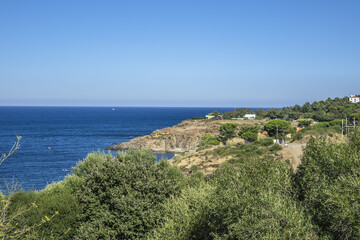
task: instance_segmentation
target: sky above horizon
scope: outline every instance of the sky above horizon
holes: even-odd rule
[[[335,1],[331,0],[303,1],[257,1],[199,1],[157,1],[153,0],[105,1],[79,0],[75,1],[3,0],[0,5],[0,106],[22,105],[52,106],[176,106],[247,107],[280,107],[360,93],[360,1]]]

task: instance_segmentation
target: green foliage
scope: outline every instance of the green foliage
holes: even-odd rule
[[[277,133],[278,133],[279,138],[281,138],[287,133],[291,132],[292,130],[290,123],[284,120],[273,120],[268,122],[267,122],[264,127],[264,130],[268,132],[269,136],[274,137],[276,137]]]
[[[272,138],[266,137],[268,138],[266,138],[259,140],[259,144],[262,146],[270,146],[274,144],[274,139]]]
[[[33,234],[36,239],[49,239],[54,236],[60,236],[64,239],[73,239],[78,226],[77,217],[81,212],[81,208],[77,201],[72,189],[68,183],[72,181],[68,178],[63,181],[49,185],[44,189],[39,192],[32,192],[34,191],[26,192],[22,191],[16,192],[12,198],[11,214],[16,212],[21,209],[28,209],[24,213],[22,219],[17,221],[17,224],[37,229]],[[55,215],[57,216],[48,220]]]
[[[340,119],[337,119],[333,120],[329,122],[330,126],[341,126],[342,122],[342,120]]]
[[[199,120],[204,119],[206,118],[202,117],[195,116],[191,118],[193,119],[191,120]]]
[[[325,101],[316,101],[312,103],[307,102],[302,106],[297,105],[290,107],[285,107],[281,109],[276,109],[274,108],[266,110],[264,116],[273,119],[277,119],[292,120],[302,118],[310,118],[316,121],[324,121],[328,122],[337,119],[343,119],[347,117],[357,116],[357,119],[360,119],[356,113],[359,113],[359,104],[350,103],[348,96],[343,98],[337,98],[331,99],[329,98]]]
[[[73,170],[74,174],[82,178],[85,181],[77,193],[80,205],[84,208],[80,217],[77,239],[143,239],[146,233],[158,224],[163,214],[164,210],[162,203],[168,198],[179,194],[181,189],[185,184],[185,178],[181,171],[176,167],[172,166],[166,161],[161,161],[156,164],[156,158],[148,151],[129,151],[127,154],[119,153],[116,158],[109,154],[92,153],[88,155],[84,161],[79,163]]]
[[[328,122],[321,122],[316,124],[312,127],[315,129],[324,128],[330,127],[330,123]]]
[[[294,181],[298,194],[299,198],[307,210],[313,217],[315,223],[319,225],[325,234],[330,233],[334,239],[360,239],[360,220],[359,216],[360,208],[360,183],[359,179],[360,173],[360,131],[357,129],[350,139],[349,143],[343,144],[336,144],[327,142],[325,138],[313,139],[308,143],[305,149],[301,164],[295,176]]]
[[[199,166],[195,165],[193,165],[189,168],[193,171],[197,171],[199,168]]]
[[[224,119],[238,118],[242,118],[245,114],[254,114],[254,111],[252,109],[244,108],[237,108],[239,109],[235,109],[235,110],[224,113]]]
[[[217,156],[223,157],[228,156],[236,157],[236,159],[246,159],[254,157],[258,157],[266,152],[266,149],[259,148],[258,144],[252,143],[254,144],[239,144],[236,146],[226,146],[218,148],[215,149],[212,153],[212,155]],[[232,163],[233,159],[232,159],[228,161]]]
[[[225,144],[227,140],[232,138],[235,137],[235,131],[237,127],[237,124],[233,123],[225,123],[221,125],[219,130],[220,132],[220,133],[219,137],[221,141]]]
[[[210,197],[214,191],[214,187],[207,183],[201,183],[200,185],[191,187],[184,189],[179,197],[172,197],[165,202],[164,207],[164,220],[162,224],[160,224],[149,234],[148,239],[157,239],[161,240],[166,239],[182,239],[186,240],[191,239],[201,239],[197,238],[198,234],[196,230],[203,214],[202,210],[203,206],[209,205]]]
[[[355,118],[356,120],[360,120],[360,112],[358,112],[350,114],[350,118],[352,119]]]
[[[218,110],[216,110],[212,112],[207,115],[211,115],[214,116],[214,119],[222,119],[223,118],[223,114],[222,113],[217,111]]]
[[[242,134],[247,132],[251,132],[255,134],[257,134],[259,132],[259,128],[258,126],[250,125],[242,125],[240,128],[239,135],[243,135]]]
[[[256,158],[237,159],[233,164],[229,164],[218,170],[209,177],[207,182],[193,187],[186,188],[179,197],[174,197],[165,203],[165,220],[149,235],[148,239],[269,239],[318,239],[316,226],[312,225],[311,220],[305,215],[304,211],[291,196],[292,191],[290,166],[286,163],[267,158],[263,159]]]
[[[282,146],[277,143],[273,144],[270,148],[270,151],[274,153],[275,153],[280,150],[282,150]]]
[[[265,112],[262,108],[258,108],[256,111],[256,119],[263,119],[265,115]]]
[[[201,147],[211,146],[218,145],[220,144],[219,137],[211,135],[212,134],[204,134],[201,138],[202,140],[200,146]]]
[[[304,136],[303,132],[301,131],[297,132],[296,132],[292,134],[292,141],[299,140],[301,140]]]
[[[244,139],[250,142],[252,142],[257,141],[258,135],[250,131],[248,131],[244,133],[240,136]]]
[[[259,132],[259,128],[257,126],[251,125],[244,125],[240,127],[239,136],[240,136],[244,139],[250,142],[258,141],[257,140],[258,137],[257,134]]]
[[[271,108],[271,109],[266,110],[265,115],[265,117],[267,117],[271,119],[282,119],[284,116],[283,111],[280,109]]]
[[[310,126],[310,124],[314,121],[311,119],[298,119],[298,126],[301,127],[306,127]]]

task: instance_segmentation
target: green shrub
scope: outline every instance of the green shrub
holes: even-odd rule
[[[250,142],[254,142],[257,141],[258,136],[257,135],[257,134],[250,131],[244,133],[240,136],[244,139]]]
[[[199,166],[195,165],[193,165],[189,168],[191,168],[191,170],[195,172],[196,171],[199,169]]]
[[[181,171],[176,167],[172,166],[166,161],[156,162],[156,158],[148,151],[130,151],[125,154],[119,153],[116,158],[109,154],[108,155],[97,153],[89,154],[84,161],[79,163],[73,170],[75,175],[83,178],[84,182],[81,188],[77,193],[78,198],[83,210],[80,216],[79,227],[77,239],[143,239],[146,233],[156,226],[163,215],[164,209],[162,203],[171,196],[178,195],[181,189],[185,184],[185,178]]]
[[[209,177],[207,182],[184,190],[180,196],[166,201],[164,221],[149,235],[148,239],[275,239],[318,239],[316,227],[312,225],[311,220],[305,215],[303,210],[292,197],[291,172],[289,164],[271,159],[249,158],[238,161],[234,164],[229,164],[219,169]]]
[[[64,239],[73,239],[78,226],[77,217],[81,213],[81,209],[71,187],[72,177],[68,177],[63,181],[58,182],[49,185],[44,189],[39,192],[29,191],[31,192],[20,191],[16,192],[12,198],[11,212],[16,212],[20,209],[26,209],[21,220],[17,222],[17,224],[34,228],[33,234],[38,239],[49,239],[52,237],[59,238],[60,236]]]
[[[333,120],[329,122],[330,126],[341,126],[342,122],[342,120],[340,119],[337,119]]]
[[[274,139],[272,138],[268,138],[269,137],[259,140],[260,145],[263,146],[270,146],[274,144]]]
[[[200,144],[200,147],[202,147],[218,145],[220,144],[219,138],[216,136],[214,136],[210,134],[204,134],[201,138],[202,140]]]
[[[241,136],[243,134],[247,132],[251,132],[255,134],[257,134],[259,132],[259,128],[258,126],[250,125],[244,125],[240,127],[239,135]]]
[[[320,122],[316,124],[312,127],[315,129],[323,128],[327,128],[330,127],[330,123],[328,122]]]
[[[276,143],[274,144],[270,147],[270,151],[274,153],[275,153],[280,150],[282,150],[282,146],[280,144]]]
[[[301,127],[306,127],[310,126],[310,125],[313,121],[313,119],[298,119],[298,126]]]
[[[311,139],[304,150],[304,155],[302,159],[302,163],[299,167],[294,179],[294,183],[297,189],[299,198],[314,220],[321,228],[324,234],[331,233],[334,239],[360,239],[360,220],[359,216],[360,208],[360,186],[359,182],[360,170],[360,133],[358,129],[350,137],[349,143],[343,144],[335,144],[327,142],[325,138],[315,139]]]
[[[221,141],[225,144],[227,140],[232,138],[235,137],[235,131],[237,127],[237,124],[233,123],[225,123],[221,125],[219,130],[220,132],[220,133],[219,137]]]

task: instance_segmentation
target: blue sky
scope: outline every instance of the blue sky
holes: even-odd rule
[[[139,0],[119,1],[72,1],[2,0],[0,4],[0,105],[55,105],[120,106],[185,106],[280,107],[333,97],[360,93],[360,1],[270,1],[266,0],[236,1],[168,1]]]

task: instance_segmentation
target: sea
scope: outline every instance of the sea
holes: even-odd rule
[[[7,153],[16,140],[16,136],[21,136],[20,148],[0,165],[0,190],[5,193],[13,182],[25,191],[32,190],[41,190],[48,184],[62,180],[67,174],[71,174],[71,169],[89,153],[96,151],[109,152],[104,149],[114,143],[120,143],[128,141],[136,137],[150,134],[155,130],[173,126],[184,120],[197,116],[204,116],[214,110],[222,112],[233,110],[235,108],[206,108],[132,107],[0,107],[0,154]],[[174,155],[165,154],[157,155],[157,159],[163,158],[168,159]]]

